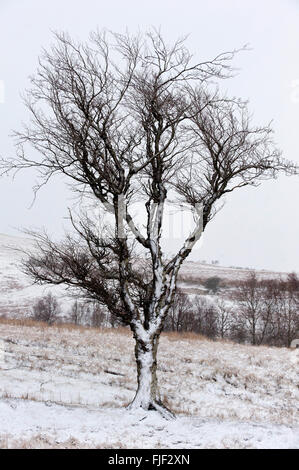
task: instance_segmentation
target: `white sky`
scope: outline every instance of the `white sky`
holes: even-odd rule
[[[238,76],[224,85],[231,93],[250,100],[250,108],[254,112],[257,124],[266,123],[273,119],[273,126],[276,132],[276,139],[286,158],[299,161],[299,0],[212,0],[208,1],[196,0],[153,0],[149,2],[112,0],[107,1],[83,0],[0,0],[0,102],[4,84],[5,91],[4,102],[0,103],[0,120],[1,124],[0,155],[8,155],[14,152],[10,134],[12,129],[18,129],[28,116],[19,94],[28,86],[28,76],[34,73],[41,48],[47,46],[51,40],[51,30],[67,31],[78,39],[86,39],[91,30],[104,27],[121,33],[126,27],[132,32],[152,26],[161,27],[164,37],[170,40],[189,33],[188,45],[191,51],[204,58],[209,58],[220,52],[237,48],[248,42],[253,49],[238,56],[234,64],[241,69]],[[218,259],[221,264],[256,267],[279,270],[299,270],[299,252],[298,248],[299,222],[298,213],[299,177],[281,177],[278,181],[264,183],[259,189],[244,189],[234,193],[228,198],[225,206],[207,228],[202,247],[194,252],[191,259]],[[18,175],[13,182],[6,177],[0,181],[0,232],[17,236],[17,227],[45,226],[52,234],[61,235],[67,206],[71,204],[69,193],[60,180],[55,180],[41,191],[33,207],[29,209],[32,199],[32,187],[35,181],[35,173],[27,172]]]

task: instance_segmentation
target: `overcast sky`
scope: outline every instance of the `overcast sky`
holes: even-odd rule
[[[287,159],[299,160],[299,0],[211,0],[207,1],[195,0],[153,0],[149,2],[112,0],[107,1],[95,0],[0,0],[0,102],[1,137],[0,142],[0,155],[10,155],[15,151],[10,136],[11,130],[20,128],[21,122],[27,120],[27,114],[19,94],[28,86],[28,76],[35,72],[38,56],[42,47],[47,47],[51,41],[53,30],[66,31],[78,39],[87,39],[89,32],[97,28],[107,28],[118,32],[143,30],[151,26],[160,27],[165,38],[170,40],[189,33],[188,48],[202,59],[210,58],[223,51],[241,47],[246,43],[250,44],[252,51],[240,54],[235,60],[234,65],[240,68],[239,75],[223,86],[233,94],[249,100],[257,124],[267,123],[272,119],[277,142]],[[299,252],[298,248],[299,230],[298,206],[299,194],[299,177],[281,177],[277,180],[264,183],[258,188],[244,189],[234,193],[227,199],[225,207],[207,227],[202,246],[192,254],[192,260],[207,259],[218,259],[222,265],[246,266],[286,271],[299,270]],[[0,181],[0,233],[18,235],[17,228],[44,226],[53,234],[62,236],[67,205],[72,204],[69,193],[61,181],[55,180],[40,192],[35,204],[30,208],[35,177],[33,172],[18,174],[13,183],[8,177]]]

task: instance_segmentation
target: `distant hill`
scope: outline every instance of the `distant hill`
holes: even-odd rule
[[[190,261],[186,261],[182,267],[180,271],[180,278],[190,277],[191,276],[195,278],[206,279],[210,277],[217,276],[223,279],[234,281],[245,280],[251,271],[251,268],[233,267],[226,267],[204,263]],[[284,272],[276,272],[268,270],[256,270],[259,279],[273,279],[282,277],[283,278],[288,274]]]
[[[21,260],[23,255],[19,250],[31,250],[34,246],[34,242],[28,238],[17,237],[0,234],[0,316],[5,315],[11,317],[28,316],[31,312],[32,305],[35,299],[44,295],[50,291],[59,297],[66,307],[70,302],[70,298],[68,297],[64,288],[55,286],[51,287],[33,284],[31,279],[22,272],[21,265]]]

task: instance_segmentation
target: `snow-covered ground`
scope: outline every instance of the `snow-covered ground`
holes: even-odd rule
[[[154,412],[128,412],[124,407],[133,398],[136,384],[133,341],[128,330],[100,330],[67,326],[49,326],[1,320],[0,325],[0,335],[3,353],[0,357],[0,447],[34,447],[164,448],[299,448],[299,432],[298,351],[281,348],[255,347],[222,342],[212,342],[194,335],[164,334],[161,339],[158,371],[161,390],[166,402],[177,413],[177,420],[167,421]]]

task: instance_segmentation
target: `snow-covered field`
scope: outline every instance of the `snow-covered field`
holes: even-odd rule
[[[158,371],[161,390],[166,402],[177,413],[177,420],[167,421],[154,412],[128,412],[124,407],[133,398],[136,385],[133,343],[130,333],[126,329],[112,330],[102,330],[64,326],[47,327],[41,324],[1,320],[0,325],[0,335],[3,353],[0,357],[0,447],[34,447],[149,448],[299,448],[299,429],[298,350],[246,346],[223,342],[212,342],[194,335],[164,334],[161,339]]]

